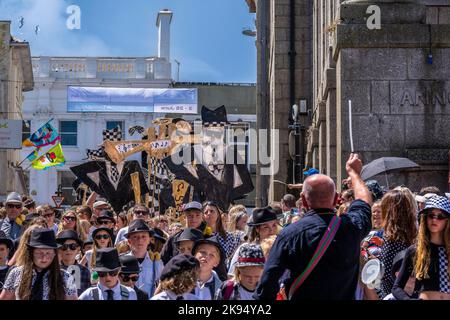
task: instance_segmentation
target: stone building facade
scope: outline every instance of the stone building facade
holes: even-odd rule
[[[375,177],[382,184],[390,186],[404,184],[416,191],[422,186],[433,184],[447,191],[449,136],[444,133],[450,124],[449,70],[450,48],[450,2],[446,0],[319,0],[315,1],[289,0],[247,0],[251,12],[256,12],[258,62],[257,115],[264,117],[258,110],[268,104],[267,128],[279,130],[279,154],[271,156],[280,160],[280,170],[266,179],[269,187],[268,201],[277,200],[288,190],[279,180],[291,184],[293,167],[289,152],[289,132],[288,125],[292,123],[291,106],[306,100],[306,113],[301,113],[299,119],[302,129],[298,138],[300,146],[296,153],[303,158],[298,162],[303,167],[315,167],[339,182],[346,177],[345,163],[350,151],[348,101],[352,100],[352,118],[354,150],[362,155],[364,164],[383,156],[408,157],[421,166],[401,173],[389,174],[389,181],[385,184],[385,176]],[[370,29],[368,25],[373,11],[366,12],[371,4],[380,8],[381,29]],[[260,89],[265,84],[268,88],[267,93]],[[268,189],[260,188],[262,194]],[[295,55],[295,63],[290,59]]]
[[[3,119],[11,119],[20,120],[22,116],[23,93],[32,90],[34,86],[33,77],[33,73],[31,65],[31,57],[29,44],[12,37],[10,33],[11,21],[0,21],[0,117]],[[12,191],[24,192],[19,172],[12,166],[20,162],[20,149],[0,149],[0,182],[0,199],[4,199],[7,194]]]

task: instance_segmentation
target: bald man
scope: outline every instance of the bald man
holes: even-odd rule
[[[349,208],[348,213],[340,217],[341,224],[332,242],[316,266],[303,283],[293,295],[291,300],[354,299],[358,279],[360,243],[371,229],[371,210],[372,198],[371,194],[360,177],[362,163],[357,154],[351,154],[346,164],[346,171],[351,179],[355,195],[355,199]],[[283,229],[274,243],[264,269],[260,283],[254,295],[256,300],[275,300],[279,287],[279,278],[287,271],[284,282],[287,294],[292,283],[307,267],[321,239],[335,214],[335,208],[338,198],[333,180],[324,174],[315,174],[304,181],[301,196],[303,206],[307,211],[306,215],[299,221]]]

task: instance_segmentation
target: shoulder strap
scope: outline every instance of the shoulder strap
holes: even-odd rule
[[[315,252],[312,257],[305,270],[295,279],[290,288],[288,298],[291,299],[293,295],[307,278],[314,269],[328,248],[335,236],[340,226],[341,220],[338,216],[334,215],[327,228],[327,230],[322,237],[317,247]]]
[[[120,291],[122,298],[122,300],[128,300],[129,298],[129,293],[127,289],[122,285],[120,285]]]
[[[100,300],[99,295],[99,289],[98,287],[94,287],[92,290],[93,300]]]
[[[230,280],[228,280],[226,284],[225,291],[223,297],[224,300],[229,300],[233,291],[234,285],[234,281]]]

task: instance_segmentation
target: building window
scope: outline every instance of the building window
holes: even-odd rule
[[[59,131],[61,138],[61,143],[62,145],[71,146],[77,146],[77,121],[60,121],[60,126]]]
[[[31,134],[31,120],[23,120],[22,123],[22,141],[23,141],[29,138]]]
[[[76,177],[71,171],[58,171],[57,176],[58,187],[60,185],[61,187],[62,195],[64,198],[62,205],[72,205],[76,200],[76,195],[74,190],[71,184],[75,181]]]
[[[124,121],[107,121],[106,124],[106,129],[109,130],[115,129],[115,128],[119,127],[122,132],[122,140],[125,140],[125,126]]]

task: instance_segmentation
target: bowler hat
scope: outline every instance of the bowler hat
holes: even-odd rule
[[[83,242],[79,237],[77,233],[73,230],[64,230],[59,233],[56,238],[57,243],[62,244],[67,240],[72,240],[76,241],[79,246],[81,247],[83,246]]]
[[[425,201],[425,207],[421,210],[419,211],[419,215],[423,214],[429,210],[430,209],[439,209],[448,216],[450,217],[450,201],[445,197],[436,195],[436,196],[430,198]]]
[[[153,236],[154,238],[159,240],[163,243],[167,242],[166,241],[166,238],[164,237],[164,233],[161,229],[157,228],[153,228],[153,233],[154,231]]]
[[[249,226],[255,226],[263,224],[267,222],[273,221],[277,220],[277,215],[276,211],[272,208],[268,206],[268,207],[259,208],[255,208],[252,213],[252,217],[251,222],[246,223]]]
[[[112,229],[105,227],[101,227],[94,229],[92,233],[92,239],[94,239],[97,233],[101,231],[107,231],[110,236],[112,240],[113,236],[113,232]]]
[[[121,273],[130,273],[128,274],[140,273],[141,269],[138,261],[136,257],[130,254],[123,254],[119,256],[121,267]]]
[[[97,222],[101,220],[109,220],[113,222],[115,222],[115,220],[113,212],[109,210],[102,210],[97,218]]]
[[[187,270],[191,270],[199,267],[199,261],[195,257],[188,255],[184,254],[180,254],[175,256],[170,260],[168,262],[164,267],[160,276],[160,280],[164,280],[182,272]]]
[[[55,234],[53,230],[48,228],[37,228],[32,230],[31,236],[28,243],[28,246],[33,248],[56,249],[59,247],[57,243],[55,238]]]
[[[12,240],[11,239],[6,237],[6,234],[2,231],[0,231],[0,244],[5,244],[8,248],[10,250],[12,249],[14,244]]]
[[[199,230],[195,228],[185,228],[179,235],[176,239],[175,242],[185,241],[188,240],[193,241],[195,242],[204,238],[203,233]]]
[[[104,272],[113,271],[121,267],[119,256],[117,249],[109,247],[110,248],[106,248],[98,249],[96,252],[96,261],[95,266],[92,270],[97,271]]]
[[[128,231],[125,235],[124,234],[125,238],[129,238],[130,235],[134,233],[143,232],[148,232],[150,236],[154,236],[154,234],[153,230],[151,230],[143,219],[135,219],[137,220],[133,220],[128,227]]]

